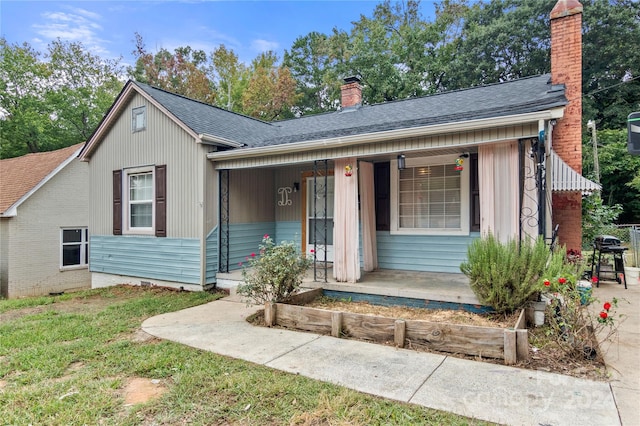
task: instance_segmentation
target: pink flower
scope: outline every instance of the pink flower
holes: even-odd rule
[[[249,261],[249,257],[248,256],[244,259],[247,261]]]
[[[269,237],[269,235],[268,234],[264,234],[263,239],[268,239]]]
[[[239,262],[238,265],[239,266],[241,267],[243,265],[242,262]]]
[[[611,307],[611,303],[607,302],[605,302],[603,306],[606,311],[609,311]]]
[[[316,250],[312,249],[311,248],[310,253],[315,253],[315,251]]]
[[[251,253],[251,257],[255,257],[257,255],[255,253]]]

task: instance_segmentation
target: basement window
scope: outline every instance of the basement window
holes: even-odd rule
[[[80,228],[65,228],[61,229],[61,250],[60,254],[61,260],[61,269],[73,269],[81,267],[85,267],[88,265],[89,251],[89,245],[88,230],[85,226]]]

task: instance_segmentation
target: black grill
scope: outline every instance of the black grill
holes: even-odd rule
[[[615,248],[620,249],[620,248],[627,249],[622,247],[621,246],[621,240],[613,236],[607,235],[600,235],[595,238],[593,244],[595,249],[602,250],[606,250],[611,248]]]

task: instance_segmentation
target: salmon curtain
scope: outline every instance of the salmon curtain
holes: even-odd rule
[[[333,267],[334,277],[338,282],[356,282],[360,277],[359,255],[358,251],[359,245],[358,214],[358,174],[356,157],[335,160],[334,180],[335,184],[334,213],[334,263]]]
[[[363,270],[369,272],[378,268],[377,253],[376,228],[375,205],[374,178],[374,168],[373,163],[365,162],[361,162],[358,167],[360,191],[360,205],[361,215],[363,263]]]
[[[518,239],[519,231],[519,174],[517,141],[496,145],[480,146],[478,152],[479,183],[480,189],[481,230],[482,236],[492,233],[499,241],[506,242],[511,239]]]

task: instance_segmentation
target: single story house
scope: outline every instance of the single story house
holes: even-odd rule
[[[581,247],[581,193],[598,187],[581,176],[581,4],[570,0],[560,0],[552,13],[552,73],[486,86],[373,105],[363,105],[359,79],[347,79],[342,88],[342,106],[339,111],[276,122],[264,122],[130,80],[79,155],[90,167],[90,269],[94,288],[120,283],[167,285],[187,289],[204,289],[215,285],[218,273],[236,270],[267,234],[277,241],[294,240],[315,259],[316,279],[325,279],[330,265],[337,282],[356,282],[363,272],[386,269],[458,273],[470,241],[489,231],[503,239],[549,237],[559,224],[559,240],[570,248]]]
[[[54,151],[28,154],[20,157],[0,160],[0,297],[9,298],[43,295],[90,287],[90,274],[88,270],[88,233],[89,168],[87,164],[79,162],[76,158],[83,144],[75,145]]]

